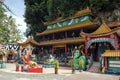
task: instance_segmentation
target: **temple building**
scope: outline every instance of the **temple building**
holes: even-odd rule
[[[119,40],[120,33],[119,31],[120,21],[111,22],[107,22],[103,21],[101,24],[98,24],[96,19],[92,13],[92,12],[88,6],[86,9],[79,11],[72,16],[65,19],[64,19],[61,17],[58,18],[53,21],[49,21],[44,23],[47,27],[47,29],[41,33],[37,33],[36,36],[41,39],[40,40],[39,44],[41,51],[41,53],[48,54],[52,54],[54,57],[59,59],[62,65],[62,61],[64,63],[66,63],[69,58],[72,58],[73,54],[74,47],[77,46],[78,50],[81,45],[84,45],[83,50],[86,56],[87,57],[91,55],[93,56],[94,61],[99,61],[99,59],[104,51],[108,49],[117,50],[119,49],[119,45],[120,39]]]
[[[47,22],[44,24],[47,26],[47,30],[45,30],[45,31],[41,33],[37,33],[36,35],[41,39],[39,44],[41,48],[41,49],[45,50],[45,52],[51,53],[53,55],[57,58],[59,58],[64,61],[64,60],[69,54],[69,57],[72,57],[72,52],[75,46],[79,47],[79,46],[84,44],[85,40],[80,34],[82,30],[89,32],[93,31],[97,26],[96,27],[97,23],[95,22],[94,21],[94,16],[92,14],[91,10],[88,8],[84,9],[86,10],[79,11],[74,15],[70,17],[66,18],[68,19],[64,19],[61,17],[57,18],[55,21]],[[92,30],[89,30],[90,29]]]

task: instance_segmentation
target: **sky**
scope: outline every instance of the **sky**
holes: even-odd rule
[[[5,2],[4,2],[14,14],[13,14],[9,12],[6,14],[13,16],[13,18],[17,19],[16,20],[16,24],[20,24],[22,26],[18,26],[18,28],[21,32],[23,34],[26,30],[26,23],[24,21],[24,15],[23,17],[25,9],[24,0],[5,0]]]

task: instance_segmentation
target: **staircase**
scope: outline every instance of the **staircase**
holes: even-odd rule
[[[99,62],[93,62],[93,64],[91,66],[88,70],[88,72],[92,72],[97,73],[99,72],[100,64]]]

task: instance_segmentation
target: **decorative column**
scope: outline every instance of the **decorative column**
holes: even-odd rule
[[[118,42],[118,38],[116,34],[114,34],[114,38],[115,50],[118,50],[119,47]]]
[[[44,39],[44,34],[42,37],[42,41],[44,41],[45,37]]]
[[[65,39],[67,39],[68,38],[67,31],[65,33]]]
[[[52,56],[54,56],[54,47],[52,45]]]
[[[55,38],[54,32],[52,38],[53,36],[53,41]]]
[[[108,64],[107,57],[105,57],[105,70],[109,69],[108,68]]]
[[[85,53],[87,58],[88,56],[88,46],[87,41],[88,43],[87,37],[85,37]]]
[[[65,55],[67,52],[67,46],[65,44]]]

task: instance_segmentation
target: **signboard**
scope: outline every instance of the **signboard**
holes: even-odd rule
[[[58,22],[47,26],[47,29],[53,29],[57,28],[71,25],[84,22],[92,20],[92,17],[87,15],[85,16],[79,17],[71,19],[66,19],[68,20]]]
[[[109,61],[109,67],[119,67],[120,69],[120,61]]]
[[[6,51],[7,50],[11,50],[16,51],[20,49],[18,48],[20,48],[18,44],[14,43],[7,43],[5,46]]]

